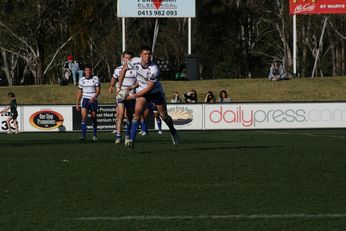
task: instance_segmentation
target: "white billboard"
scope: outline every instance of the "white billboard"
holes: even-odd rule
[[[24,106],[23,111],[23,126],[25,132],[35,132],[33,131],[42,132],[58,132],[73,131],[73,127],[72,124],[73,120],[72,111],[72,106],[64,106],[47,105],[43,106]]]
[[[0,133],[8,132],[8,126],[6,121],[10,115],[10,111],[8,111],[0,114]],[[21,119],[22,109],[23,108],[18,106],[17,108],[18,114],[17,120],[19,132],[21,132],[23,129]],[[12,132],[15,132],[15,127],[13,122],[11,119],[10,124]],[[1,111],[6,107],[0,107],[0,111]]]
[[[195,17],[195,0],[118,0],[117,7],[117,13],[118,17],[154,18],[184,18]]]
[[[204,129],[283,129],[306,128],[346,128],[346,103],[266,103],[261,104],[206,104],[204,110],[205,125]]]
[[[201,104],[170,104],[168,105],[167,106],[168,114],[172,117],[174,124],[175,128],[178,130],[202,130],[203,128],[203,105]],[[162,126],[163,129],[169,129],[163,121]],[[157,124],[155,124],[155,129],[157,129]]]

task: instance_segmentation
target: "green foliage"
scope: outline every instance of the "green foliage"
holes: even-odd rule
[[[0,1],[0,19],[12,32],[0,25],[0,39],[1,49],[6,51],[8,62],[10,53],[16,53],[19,60],[15,75],[16,83],[22,80],[27,84],[34,83],[31,79],[35,79],[37,83],[57,83],[62,76],[62,65],[68,54],[73,54],[78,60],[92,64],[97,75],[103,80],[108,81],[113,70],[120,62],[120,55],[122,51],[121,36],[121,20],[116,15],[117,1],[107,0],[71,0],[67,1],[59,0],[50,1],[34,0],[27,1],[17,0],[9,1]],[[203,71],[202,75],[204,79],[260,77],[265,77],[270,62],[275,58],[282,59],[290,75],[292,71],[292,18],[288,12],[288,1],[238,0],[202,0],[196,2],[196,18],[192,20],[192,53],[199,55]],[[344,40],[346,33],[345,15],[337,15],[329,16],[329,22],[323,42],[323,47],[318,47],[321,25],[324,15],[305,16],[298,16],[298,72],[300,76],[310,76],[314,63],[314,54],[318,48],[321,52],[320,59],[318,63],[318,74],[326,76],[345,76],[345,61],[343,57],[345,50]],[[176,65],[185,63],[187,54],[187,19],[159,19],[159,33],[155,50],[155,57],[169,61],[173,76]],[[144,44],[152,45],[155,18],[127,18],[126,23],[126,48],[137,54],[138,47]],[[1,67],[5,66],[3,56],[0,62]]]

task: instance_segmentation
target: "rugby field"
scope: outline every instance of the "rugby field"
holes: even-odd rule
[[[122,145],[118,146],[114,144],[113,133],[99,133],[99,140],[95,143],[90,139],[85,143],[79,143],[77,133],[24,133],[16,135],[0,134],[0,230],[180,230],[264,230],[268,231],[289,230],[346,230],[346,130],[277,130],[255,131],[189,131],[179,132],[183,144],[174,148],[167,131],[162,136],[152,132],[146,137],[139,136],[134,150],[129,150]]]

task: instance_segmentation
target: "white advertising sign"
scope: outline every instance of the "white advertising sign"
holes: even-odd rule
[[[46,105],[44,106],[24,106],[23,110],[24,120],[24,131],[29,132],[35,132],[33,131],[42,132],[58,132],[73,131],[72,121],[73,122],[72,110],[72,106],[64,106]]]
[[[180,18],[178,17],[184,18],[195,17],[195,0],[118,0],[117,6],[118,8],[118,17],[155,18]]]
[[[174,125],[177,130],[202,130],[203,128],[203,105],[201,104],[169,104],[168,106],[167,104],[168,114],[172,117],[174,124]],[[163,129],[169,129],[163,121],[162,126]],[[157,129],[157,124],[155,124],[155,129]]]
[[[0,115],[0,133],[8,132],[8,126],[6,121],[10,115],[10,111],[6,112],[5,112],[1,114]],[[21,118],[21,112],[22,108],[18,106],[17,109],[18,113],[17,120],[18,126],[20,133],[23,129],[22,128]],[[12,132],[15,132],[15,127],[12,119],[10,122]],[[0,107],[0,111],[1,111],[6,107]]]
[[[275,129],[308,128],[346,128],[346,103],[285,103],[275,104],[267,103],[265,104],[206,104],[204,112],[205,124],[205,129]]]

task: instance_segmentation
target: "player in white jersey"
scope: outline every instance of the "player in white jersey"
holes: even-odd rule
[[[151,60],[152,55],[151,48],[147,46],[143,46],[140,50],[140,57],[136,57],[131,60],[125,65],[120,73],[119,78],[119,86],[122,86],[124,77],[126,72],[132,70],[136,70],[137,84],[129,88],[132,89],[137,88],[135,93],[128,96],[128,99],[136,99],[135,109],[134,116],[131,126],[130,140],[127,144],[128,148],[132,148],[134,143],[140,117],[145,107],[147,102],[153,101],[155,104],[162,119],[167,125],[169,127],[172,139],[174,145],[178,145],[179,141],[176,130],[174,127],[172,118],[168,114],[164,95],[161,84],[158,79],[159,71],[158,66],[153,62]]]
[[[135,99],[129,100],[116,98],[117,108],[117,120],[116,137],[115,144],[121,144],[121,138],[122,126],[125,115],[126,115],[127,121],[125,140],[129,139],[130,133],[131,123],[133,115],[135,103]],[[136,84],[136,72],[133,70],[131,70],[126,72],[124,77],[123,82],[121,89],[119,89],[117,85],[117,90],[126,90],[132,86]],[[109,93],[113,93],[113,88],[115,84],[119,77],[119,75],[123,65],[121,65],[114,70],[114,72],[109,89],[108,88]],[[122,64],[126,63],[133,58],[133,53],[129,51],[124,51],[122,55]],[[133,89],[129,91],[129,94],[133,94],[135,91]]]
[[[97,98],[100,93],[100,83],[98,77],[92,75],[92,67],[89,65],[85,65],[84,69],[84,73],[83,77],[79,81],[79,85],[77,93],[77,97],[76,108],[77,111],[81,111],[81,115],[82,119],[81,124],[82,135],[81,140],[84,141],[86,137],[87,124],[86,124],[88,112],[90,111],[92,121],[93,129],[93,140],[96,141],[97,139],[97,120],[96,115],[98,107],[98,103]]]

